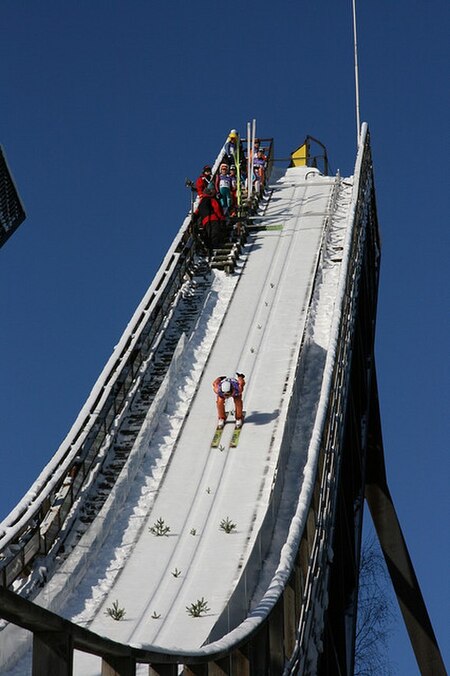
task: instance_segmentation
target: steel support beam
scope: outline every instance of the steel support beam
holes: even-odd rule
[[[73,641],[72,637],[68,632],[62,631],[35,631],[33,637],[32,676],[40,676],[43,674],[48,674],[52,676],[72,676],[73,672]]]
[[[108,657],[102,659],[102,665],[101,676],[135,676],[136,672],[136,665],[135,660],[131,657]]]
[[[381,547],[409,636],[420,671],[423,675],[445,676],[446,672],[444,664],[419,585],[390,493],[387,482],[382,436],[377,385],[375,376],[372,380],[372,392],[369,437],[369,450],[367,459],[366,498]]]

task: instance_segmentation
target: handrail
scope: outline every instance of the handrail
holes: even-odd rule
[[[32,507],[41,506],[37,497],[41,494],[44,482],[52,489],[56,483],[59,477],[52,477],[53,472],[67,456],[68,451],[79,439],[92,415],[98,413],[98,407],[105,401],[105,392],[109,393],[111,387],[107,388],[124,358],[129,356],[136,344],[142,330],[142,324],[145,319],[157,307],[168,280],[167,274],[173,271],[178,261],[175,257],[174,251],[182,237],[177,237],[169,252],[166,256],[157,274],[156,281],[152,283],[143,300],[134,314],[118,344],[99,377],[74,424],[53,458],[48,464],[25,496],[0,525],[1,529],[8,529],[10,538],[12,529],[21,527],[23,517]],[[0,534],[0,550],[5,546],[5,532]],[[154,288],[160,286],[159,292],[155,293]],[[45,481],[49,476],[53,478],[49,482]]]
[[[39,553],[48,553],[85,479],[88,475],[102,444],[106,441],[117,419],[125,410],[127,396],[134,387],[139,375],[140,366],[158,339],[157,333],[164,320],[166,304],[170,304],[181,285],[195,248],[193,239],[189,237],[181,255],[173,256],[164,273],[158,295],[154,293],[148,308],[143,309],[127,336],[127,340],[122,339],[102,373],[100,386],[95,386],[69,435],[69,441],[63,445],[41,475],[31,490],[32,499],[18,515],[18,508],[10,518],[10,526],[4,522],[7,528],[0,540],[4,562],[0,562],[0,584],[7,586],[11,584],[23,568]],[[8,557],[7,549],[12,543],[16,545],[12,556]],[[61,503],[56,511],[50,511],[56,500]],[[37,482],[40,489],[34,494]]]
[[[348,231],[344,252],[346,274],[342,275],[338,297],[342,308],[339,315],[335,315],[333,332],[336,334],[330,354],[333,359],[333,376],[328,385],[329,397],[329,409],[323,424],[323,431],[321,435],[322,475],[320,487],[316,529],[309,559],[315,563],[309,568],[304,593],[305,598],[299,623],[299,636],[294,654],[291,658],[291,673],[297,673],[299,665],[304,660],[310,646],[314,609],[314,599],[326,593],[327,580],[323,572],[327,569],[332,538],[332,527],[335,517],[342,450],[343,418],[349,385],[354,333],[358,299],[360,290],[359,286],[368,228],[367,213],[361,211],[367,208],[366,194],[373,186],[371,167],[370,142],[367,125],[363,125],[360,146],[355,169],[352,209],[353,228]],[[319,583],[318,572],[322,570],[322,577]]]

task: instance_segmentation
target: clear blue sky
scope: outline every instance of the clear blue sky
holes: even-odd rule
[[[326,144],[333,172],[353,173],[356,145],[351,1],[218,3],[136,0],[80,0],[76,2],[3,0],[0,7],[0,137],[27,211],[27,220],[0,252],[0,355],[0,400],[1,430],[0,519],[14,506],[62,442],[184,218],[190,202],[184,177],[196,178],[204,163],[213,161],[230,127],[244,131],[247,120],[257,117],[258,135],[274,137],[277,157],[284,157],[309,134]],[[377,360],[388,479],[407,542],[441,648],[448,660],[449,556],[449,361],[449,204],[449,89],[448,85],[450,17],[449,1],[382,0],[358,3],[361,116],[371,129],[379,218],[383,244],[377,332]],[[404,632],[398,631],[392,639],[392,655],[402,676],[418,672]]]

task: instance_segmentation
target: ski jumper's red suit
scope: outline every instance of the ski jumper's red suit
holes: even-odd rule
[[[235,409],[235,415],[236,421],[242,420],[243,414],[243,408],[242,395],[245,384],[245,379],[242,374],[238,374],[237,378],[228,378],[224,376],[220,376],[213,381],[213,389],[217,396],[216,400],[217,410],[219,420],[225,421],[226,417],[225,412],[225,400],[231,397],[233,397]]]

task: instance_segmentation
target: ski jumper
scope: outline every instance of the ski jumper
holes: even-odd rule
[[[227,378],[224,376],[220,376],[213,381],[213,389],[216,395],[216,402],[218,417],[221,421],[226,419],[225,410],[225,400],[231,397],[233,397],[235,409],[235,416],[236,420],[242,420],[243,414],[243,408],[242,395],[245,385],[245,380],[243,376],[238,376],[238,378]],[[231,388],[229,393],[225,394],[221,391],[220,384],[225,380],[229,380],[231,384]]]

